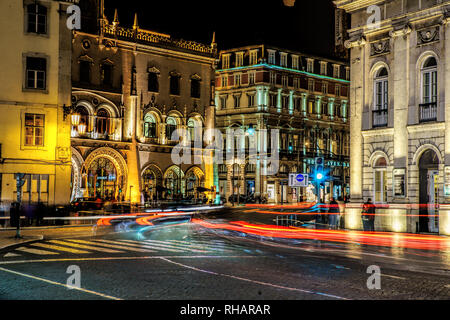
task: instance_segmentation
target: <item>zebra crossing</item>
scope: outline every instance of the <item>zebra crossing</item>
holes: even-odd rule
[[[139,241],[135,240],[123,239],[55,239],[53,240],[47,240],[31,243],[17,247],[7,253],[0,256],[4,259],[23,256],[54,256],[71,254],[78,255],[107,254],[125,254],[129,253],[160,254],[203,254],[208,255],[237,253],[247,251],[238,245],[231,244],[225,244],[224,242],[195,240],[164,240],[150,239]]]

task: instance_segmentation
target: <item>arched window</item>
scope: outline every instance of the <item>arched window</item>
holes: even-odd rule
[[[157,124],[155,118],[152,114],[147,114],[144,119],[144,137],[147,138],[156,138],[157,136]]]
[[[374,95],[373,118],[373,126],[376,127],[386,126],[388,118],[388,74],[387,69],[383,66],[376,74],[374,80]]]
[[[168,140],[172,140],[172,135],[175,130],[177,125],[176,120],[174,117],[168,117],[166,121],[166,136]]]
[[[195,139],[195,120],[193,119],[189,119],[187,124],[190,140],[191,138],[191,141]]]
[[[110,119],[109,114],[105,109],[101,109],[97,112],[96,127],[97,133],[102,134],[104,135],[109,134],[110,124]]]
[[[387,202],[387,183],[386,170],[387,162],[384,157],[379,157],[374,163],[373,170],[374,168],[374,199],[375,203],[383,203]]]
[[[80,115],[80,119],[79,123],[82,124],[86,125],[88,128],[89,124],[89,113],[85,107],[83,106],[78,106],[76,109],[76,113],[77,113]]]
[[[437,116],[437,60],[433,57],[429,57],[424,63],[422,67],[421,74],[421,82],[422,92],[419,116],[420,116],[419,121],[432,121],[436,120]]]

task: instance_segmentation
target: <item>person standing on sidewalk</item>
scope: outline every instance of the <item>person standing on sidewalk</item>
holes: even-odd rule
[[[331,198],[328,208],[329,224],[329,228],[332,229],[337,229],[340,215],[339,216],[340,211],[338,203],[336,202],[334,198]]]
[[[375,207],[371,200],[371,198],[368,198],[367,202],[363,205],[362,215],[362,219],[364,231],[375,231],[374,229],[375,211]]]

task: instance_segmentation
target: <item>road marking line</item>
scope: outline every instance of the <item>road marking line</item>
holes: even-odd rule
[[[231,256],[193,256],[149,256],[127,257],[108,257],[86,258],[68,258],[50,259],[28,260],[4,261],[0,261],[0,265],[21,264],[34,263],[57,262],[61,262],[76,261],[80,262],[87,261],[99,261],[122,260],[147,260],[165,258],[197,259],[201,259],[208,258],[206,259],[239,258],[260,258],[257,256],[245,256],[241,255]]]
[[[180,252],[189,251],[201,253],[209,252],[205,250],[192,249],[184,247],[174,243],[170,244],[171,243],[167,244],[167,243],[163,241],[151,240],[145,240],[140,243],[142,243],[143,242],[149,245],[153,246],[157,246],[162,247],[166,250],[165,247],[180,251]],[[128,240],[124,240],[122,241],[126,241]]]
[[[13,250],[18,251],[29,253],[30,253],[38,255],[57,255],[60,253],[36,249],[32,248],[20,247]]]
[[[173,248],[173,247],[159,245],[157,244],[149,244],[142,242],[137,241],[136,242],[141,244],[127,243],[125,244],[127,245],[141,247],[147,248],[151,248],[156,250],[174,252],[185,252],[185,250]],[[130,241],[130,242],[134,240],[121,240],[124,241]]]
[[[219,247],[217,247],[213,244],[209,243],[205,244],[202,244],[196,241],[194,241],[191,243],[183,241],[175,240],[167,240],[175,245],[180,246],[190,247],[200,249],[215,251],[221,251],[232,252],[232,250]]]
[[[0,271],[2,271],[18,275],[36,280],[42,281],[48,283],[55,285],[61,286],[66,288],[70,288],[65,284],[64,284],[50,280],[38,277],[23,273],[12,270],[7,269],[0,267]],[[117,300],[122,300],[122,299],[107,295],[101,293],[86,289],[74,287],[69,287],[73,290],[78,290],[83,292],[92,294],[100,296],[108,299]]]
[[[84,249],[92,250],[101,252],[112,253],[125,253],[122,251],[120,251],[106,248],[96,247],[88,245],[79,244],[73,243],[69,243],[68,241],[58,240],[51,240],[47,242],[49,242],[77,248]]]
[[[93,245],[105,247],[109,248],[122,249],[127,251],[142,252],[155,252],[154,250],[144,249],[135,248],[121,245],[114,245],[105,243],[101,243],[97,242],[89,241],[74,239],[66,239],[69,241],[91,245]]]
[[[67,252],[77,254],[89,254],[92,252],[80,250],[63,247],[44,243],[34,243],[29,245],[34,246],[36,246],[44,248],[51,249],[59,251]]]
[[[381,276],[389,277],[391,278],[403,280],[406,280],[406,278],[395,276],[385,274],[381,273]]]
[[[16,257],[21,255],[19,254],[17,254],[9,252],[9,253],[6,254],[2,257],[6,258],[11,257]]]
[[[210,274],[220,276],[226,277],[234,279],[253,283],[272,287],[282,289],[293,291],[297,291],[310,294],[320,295],[333,298],[339,299],[348,300],[347,298],[329,294],[319,292],[315,292],[307,290],[297,288],[287,287],[279,285],[249,279],[235,276],[231,275],[224,274],[211,271],[199,269],[195,267],[190,266],[170,260],[165,257],[161,257],[160,259],[173,264],[189,269],[196,271]]]

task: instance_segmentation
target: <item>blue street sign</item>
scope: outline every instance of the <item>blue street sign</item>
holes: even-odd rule
[[[302,174],[298,174],[296,178],[297,181],[299,182],[303,182],[305,178],[304,177]]]

